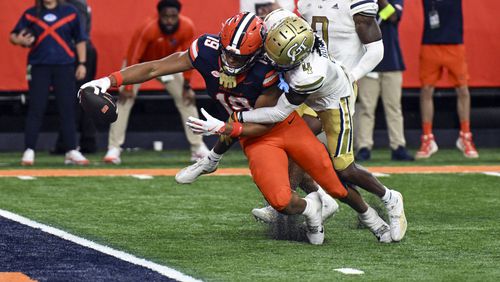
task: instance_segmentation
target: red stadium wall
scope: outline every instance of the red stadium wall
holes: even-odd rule
[[[126,50],[130,36],[139,23],[145,18],[155,13],[155,5],[158,0],[88,0],[93,12],[92,38],[99,52],[98,76],[105,75],[119,68]],[[500,36],[500,18],[492,12],[500,9],[500,0],[486,0],[478,1],[464,0],[465,36],[469,69],[471,77],[470,85],[477,87],[500,87],[500,76],[496,75],[500,68]],[[29,6],[33,4],[34,0],[1,0],[0,5],[0,60],[1,64],[0,73],[0,91],[23,90],[27,88],[25,78],[25,70],[27,50],[11,45],[8,40],[9,34],[22,12]],[[402,46],[407,67],[404,78],[404,87],[418,87],[418,57],[422,27],[422,9],[420,1],[411,0],[406,2],[404,14],[400,29]],[[239,0],[183,0],[183,13],[192,18],[196,26],[198,35],[206,32],[217,33],[223,21],[239,10]],[[193,84],[196,88],[204,88],[200,77],[196,74]],[[147,84],[144,88],[159,88],[159,84],[152,82]],[[448,86],[447,82],[443,81],[441,86]]]

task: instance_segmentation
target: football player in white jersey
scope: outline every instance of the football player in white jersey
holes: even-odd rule
[[[381,242],[400,241],[405,235],[407,223],[404,212],[402,195],[396,191],[388,189],[383,185],[370,173],[356,166],[352,153],[351,113],[349,107],[350,99],[353,92],[352,82],[340,64],[329,59],[325,46],[321,39],[314,36],[311,28],[306,22],[295,16],[278,11],[270,14],[265,23],[268,28],[268,32],[265,44],[265,54],[271,63],[284,72],[284,76],[287,84],[283,84],[286,94],[282,94],[275,107],[260,108],[252,111],[240,112],[237,117],[240,122],[261,123],[275,123],[283,120],[304,102],[318,113],[327,136],[327,145],[335,167],[342,180],[359,186],[381,197],[387,209],[390,219],[390,230],[374,209],[363,203],[362,206],[349,204],[358,212],[360,220],[378,237]],[[213,121],[195,119],[193,126],[195,130],[205,130],[205,133],[221,133],[213,131],[214,125]],[[231,130],[231,123],[226,123],[226,130]],[[382,232],[386,227],[390,234]],[[254,133],[245,132],[250,135]]]
[[[349,76],[352,81],[356,81],[363,77],[369,72],[374,69],[383,58],[384,50],[380,28],[376,21],[376,15],[378,11],[378,7],[377,0],[343,0],[327,1],[299,0],[297,6],[300,14],[311,26],[318,36],[323,38],[327,46],[330,56],[339,61],[347,68]]]

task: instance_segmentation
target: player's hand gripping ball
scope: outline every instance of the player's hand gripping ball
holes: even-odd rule
[[[79,90],[78,95],[80,103],[83,109],[95,122],[100,123],[112,123],[116,121],[118,116],[116,104],[115,99],[108,93],[102,93],[99,91],[95,91],[93,86],[89,86]],[[98,94],[94,93],[98,92]]]

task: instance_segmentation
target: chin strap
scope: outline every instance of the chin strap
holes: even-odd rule
[[[234,76],[229,75],[225,74],[222,70],[218,73],[220,74],[219,81],[219,83],[222,87],[230,89],[233,88],[235,88],[237,85],[236,77]]]

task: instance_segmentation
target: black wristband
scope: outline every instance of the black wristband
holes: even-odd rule
[[[85,67],[86,62],[78,62],[78,65],[84,65]]]

